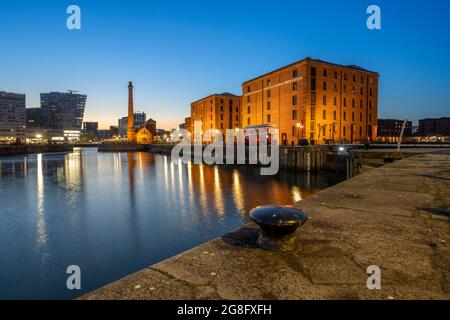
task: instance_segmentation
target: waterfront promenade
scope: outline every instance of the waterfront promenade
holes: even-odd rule
[[[54,152],[72,152],[74,147],[73,145],[67,144],[54,144],[36,145],[32,145],[25,144],[21,145],[0,145],[0,156],[24,155],[27,154],[45,153]]]
[[[255,243],[258,233],[256,226],[249,224],[238,230],[149,267],[80,298],[83,299],[450,299],[450,150],[427,154],[404,159],[370,171],[322,191],[296,204],[300,208],[305,209],[311,218],[298,232],[299,250],[289,253],[269,252],[256,248]],[[366,285],[367,277],[367,266],[378,265],[381,269],[381,290],[369,290]]]

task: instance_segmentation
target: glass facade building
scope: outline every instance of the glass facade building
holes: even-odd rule
[[[44,123],[46,128],[55,129],[65,131],[81,131],[87,95],[75,94],[71,91],[65,93],[54,92],[48,93],[41,93],[41,106]]]

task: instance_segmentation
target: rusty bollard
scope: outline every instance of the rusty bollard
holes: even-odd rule
[[[250,219],[254,222],[261,228],[261,234],[256,244],[261,248],[273,251],[292,251],[297,248],[296,233],[295,231],[308,220],[308,215],[303,211],[291,206],[280,206],[269,205],[265,206],[260,206],[255,208],[250,211]]]

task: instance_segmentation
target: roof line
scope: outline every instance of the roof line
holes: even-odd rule
[[[217,93],[211,94],[207,96],[197,100],[193,102],[191,102],[191,105],[198,102],[212,97],[219,96],[240,97],[240,96],[227,92],[223,92],[225,93]]]
[[[244,85],[247,83],[266,76],[297,64],[301,63],[305,61],[309,61],[327,64],[344,68],[356,70],[364,72],[372,73],[378,75],[379,75],[378,72],[371,71],[357,66],[349,65],[343,65],[322,60],[318,59],[313,59],[309,57],[307,57],[292,63],[276,69],[276,70],[271,71],[259,76],[243,82],[242,85]]]

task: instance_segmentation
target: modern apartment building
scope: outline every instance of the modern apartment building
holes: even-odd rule
[[[86,101],[87,97],[86,95],[76,94],[72,91],[67,92],[59,92],[41,93],[41,105],[45,128],[54,129],[65,131],[81,131],[83,120]]]
[[[235,129],[241,127],[240,119],[241,119],[240,113],[241,109],[241,97],[227,92],[226,93],[214,94],[191,103],[191,118],[192,128],[194,125],[195,121],[202,121],[202,131],[205,133],[208,129],[220,130],[224,136],[227,129]]]
[[[352,142],[374,141],[377,135],[378,95],[378,73],[366,70],[355,65],[345,66],[309,58],[301,60],[247,81],[242,84],[241,122],[243,127],[255,125],[275,125],[279,130],[279,144],[296,144],[299,140],[306,139],[311,143]]]
[[[14,142],[18,139],[25,139],[26,115],[26,99],[25,94],[18,94],[14,93],[0,92],[0,143],[9,143]]]

